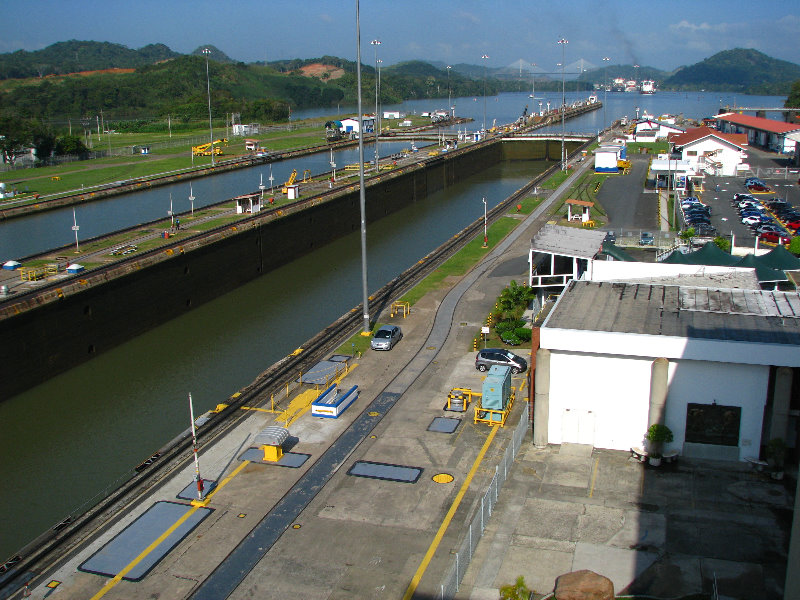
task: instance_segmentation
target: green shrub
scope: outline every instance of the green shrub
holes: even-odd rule
[[[526,342],[531,340],[532,334],[532,330],[526,327],[518,327],[514,329],[514,333],[521,341]]]
[[[497,323],[495,326],[497,333],[505,332],[514,330],[525,324],[524,320],[520,319],[507,319]]]
[[[500,334],[500,338],[504,343],[512,346],[516,346],[521,344],[521,340],[512,332],[505,332]]]

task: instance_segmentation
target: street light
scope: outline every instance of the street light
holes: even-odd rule
[[[452,106],[451,94],[450,77],[450,71],[452,68],[452,66],[448,65],[446,67],[448,82],[448,110],[453,111],[452,115],[454,119],[454,110]]]
[[[485,197],[482,198],[484,209],[484,240],[483,247],[486,248],[488,247],[488,243],[487,222],[487,203]]]
[[[565,58],[564,60],[565,47],[569,40],[562,38],[557,42],[562,48],[562,60],[561,64],[562,80],[562,102],[561,109],[562,113],[561,117],[562,127],[561,152],[562,170],[567,170],[566,159],[565,136],[565,85],[564,72]]]
[[[362,335],[368,335],[370,331],[369,301],[367,276],[366,215],[365,185],[364,178],[363,116],[362,105],[361,64],[360,12],[360,1],[356,0],[356,9],[357,65],[357,101],[359,129],[359,197],[362,277],[362,308],[363,328]]]
[[[375,169],[378,170],[378,126],[377,128],[378,110],[379,77],[378,56],[377,57],[378,46],[382,43],[379,39],[374,39],[369,43],[375,47],[375,118],[373,126],[375,130]]]
[[[212,51],[208,48],[204,48],[202,51],[206,58],[207,82],[208,108],[209,117],[210,139],[211,165],[213,168],[214,164],[214,156],[213,133],[212,120],[211,105],[210,88],[209,65],[209,56]]]
[[[611,59],[608,57],[603,57],[604,69],[604,99],[603,103],[604,113],[603,112],[604,129],[608,126],[606,113],[607,95],[608,88],[607,67],[608,63]]]
[[[531,99],[536,100],[535,95],[535,69],[538,65],[535,63],[531,63],[532,69],[532,93],[530,97]]]
[[[483,123],[483,127],[484,133],[486,130],[486,85],[488,70],[487,63],[484,63],[485,68],[484,83],[484,108]],[[481,56],[481,59],[489,59],[488,55],[485,54]]]

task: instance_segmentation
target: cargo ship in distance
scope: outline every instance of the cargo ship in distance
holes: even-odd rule
[[[651,80],[642,80],[640,88],[640,94],[653,94],[655,91],[655,82]]]

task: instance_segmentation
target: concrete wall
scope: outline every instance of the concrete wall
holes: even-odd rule
[[[631,357],[551,351],[550,359],[549,443],[557,444],[565,442],[590,443],[599,448],[626,450],[634,446],[643,447],[643,439],[647,428],[652,357]],[[675,441],[664,448],[685,451],[684,446],[687,407],[689,403],[713,404],[742,407],[739,449],[695,444],[690,454],[712,458],[731,458],[741,460],[750,456],[758,457],[769,373],[769,366],[748,365],[686,360],[670,361],[665,423],[673,432]]]
[[[722,363],[699,361],[670,361],[669,388],[666,406],[666,425],[672,429],[675,438],[671,447],[681,450],[684,443],[687,403],[711,404],[715,402],[720,405],[741,407],[739,447],[735,455],[740,461],[750,457],[759,457],[764,409],[766,403],[769,375],[769,366]],[[694,444],[688,454],[710,458],[721,458],[732,457],[726,448],[703,444]]]
[[[360,227],[359,193],[356,189],[340,197],[273,221],[260,214],[237,224],[227,237],[213,244],[193,248],[187,243],[183,252],[177,248],[167,258],[162,251],[158,260],[137,258],[127,261],[127,273],[102,284],[26,310],[14,317],[0,321],[0,332],[4,353],[4,372],[11,375],[0,378],[0,400],[8,398],[127,340],[229,291],[263,274]],[[374,221],[451,184],[502,160],[502,144],[497,143],[469,152],[448,154],[421,169],[387,177],[367,192],[367,221]]]

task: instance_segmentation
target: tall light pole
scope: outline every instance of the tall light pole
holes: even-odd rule
[[[207,82],[208,109],[209,117],[210,140],[211,164],[212,168],[214,165],[214,156],[213,133],[212,120],[211,105],[210,88],[209,65],[209,56],[211,52],[209,48],[204,48],[202,51],[206,58]]]
[[[608,85],[607,70],[607,66],[610,59],[609,57],[604,57],[602,60],[604,64],[604,90],[603,113],[604,129],[608,126],[606,113],[607,97]]]
[[[535,63],[531,63],[532,69],[532,90],[531,99],[535,100],[535,69],[538,65]]]
[[[488,247],[488,242],[487,219],[487,203],[485,197],[482,198],[484,209],[484,240],[483,247],[486,248]]]
[[[483,127],[484,133],[486,130],[486,85],[488,73],[488,68],[487,63],[484,63],[485,70],[484,79],[484,108],[483,123]],[[490,56],[483,54],[480,58],[484,60],[488,60]]]
[[[369,300],[367,284],[366,226],[365,188],[364,175],[364,153],[363,140],[364,134],[362,103],[360,22],[360,2],[356,0],[356,23],[357,45],[357,96],[359,131],[359,173],[360,223],[361,243],[362,273],[363,335],[368,335],[370,331]]]
[[[448,65],[446,67],[448,82],[448,109],[451,113],[454,119],[454,110],[452,104],[451,96],[450,75],[450,71],[452,68],[452,66]]]
[[[369,43],[374,46],[375,52],[375,120],[373,126],[375,130],[375,169],[378,170],[378,161],[379,157],[378,148],[378,112],[379,76],[378,55],[377,57],[378,46],[382,43],[379,39],[374,39]]]
[[[562,60],[561,64],[562,78],[562,96],[561,115],[562,129],[561,152],[562,170],[566,170],[567,167],[566,162],[565,133],[565,83],[564,74],[565,60],[564,55],[565,51],[565,47],[569,40],[562,38],[557,42],[562,48]]]

